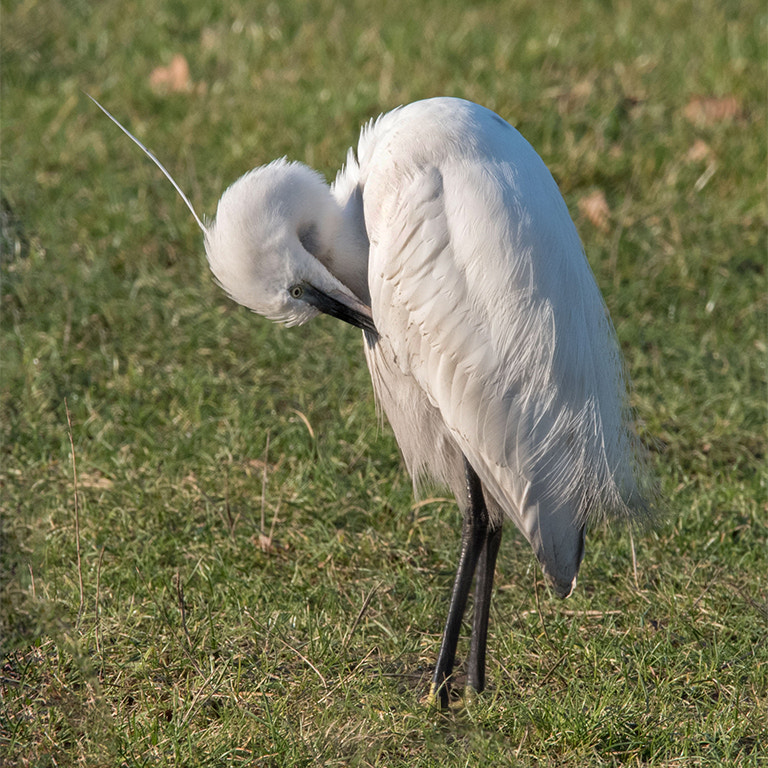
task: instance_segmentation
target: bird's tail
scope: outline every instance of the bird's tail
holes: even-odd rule
[[[535,485],[529,484],[520,508],[523,524],[522,529],[529,541],[539,561],[544,572],[557,595],[562,598],[568,597],[575,589],[578,573],[584,552],[585,523],[579,520],[578,510],[571,509],[569,503],[554,506],[545,494],[542,498]]]

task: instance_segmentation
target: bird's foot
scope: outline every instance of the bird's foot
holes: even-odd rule
[[[431,682],[429,691],[426,696],[422,699],[422,703],[431,709],[447,709],[448,707],[449,696],[445,684],[438,686],[435,682]]]
[[[479,700],[480,694],[474,687],[467,685],[465,688],[461,699],[463,707],[470,709]]]

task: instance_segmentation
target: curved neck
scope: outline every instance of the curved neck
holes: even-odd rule
[[[362,195],[357,191],[345,201],[339,201],[333,198],[333,213],[323,219],[323,229],[320,233],[320,240],[325,246],[320,253],[314,254],[332,274],[351,290],[365,304],[370,305],[370,293],[368,285],[368,271],[369,243],[365,225],[362,201]]]

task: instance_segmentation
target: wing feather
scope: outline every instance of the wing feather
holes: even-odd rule
[[[500,157],[443,159],[437,165],[390,162],[380,173],[381,183],[371,176],[365,199],[366,224],[370,237],[369,274],[373,316],[381,339],[368,357],[377,395],[394,428],[409,467],[426,467],[438,480],[445,471],[431,446],[407,433],[419,422],[407,423],[399,414],[396,390],[416,385],[453,440],[481,478],[486,491],[527,537],[560,592],[571,590],[581,557],[584,521],[599,508],[622,512],[635,492],[631,438],[624,421],[623,377],[612,327],[561,195],[541,160],[515,131],[511,151]]]

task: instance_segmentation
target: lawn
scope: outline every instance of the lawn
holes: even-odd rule
[[[543,3],[297,0],[225,4],[165,0],[104,3],[1,0],[1,180],[0,499],[0,764],[24,766],[467,766],[768,766],[768,577],[766,186],[766,63],[768,12],[758,0]],[[444,93],[481,102],[517,126],[543,157],[562,189],[613,318],[633,384],[631,400],[661,493],[660,515],[649,530],[598,525],[590,534],[577,592],[565,603],[550,595],[528,545],[509,526],[500,556],[489,638],[489,690],[467,705],[442,714],[421,704],[437,653],[459,544],[460,514],[441,488],[415,499],[390,429],[378,422],[359,333],[327,317],[294,330],[278,327],[230,302],[207,273],[200,230],[162,174],[85,98],[93,94],[161,158],[203,215],[212,216],[220,193],[244,171],[282,155],[311,164],[331,180],[365,121],[401,103]],[[459,675],[468,643],[459,646]]]

